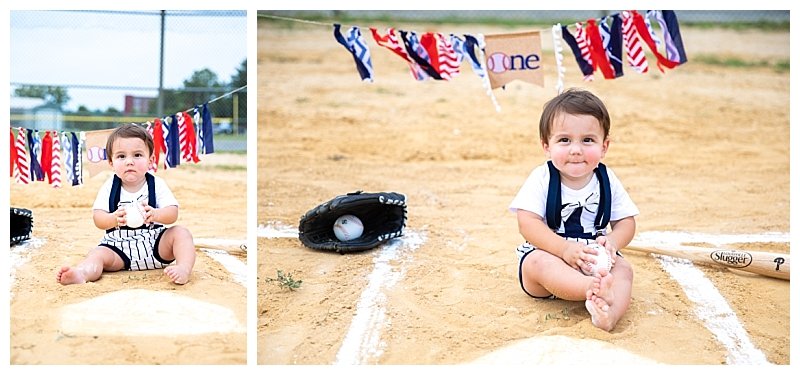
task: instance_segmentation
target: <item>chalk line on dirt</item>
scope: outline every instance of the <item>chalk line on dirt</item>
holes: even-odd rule
[[[9,255],[10,267],[10,286],[11,284],[10,296],[13,297],[13,286],[16,280],[16,269],[29,261],[33,251],[40,248],[45,244],[46,240],[34,237],[31,237],[30,239],[13,246],[11,246]]]
[[[392,239],[376,251],[373,261],[375,266],[368,278],[368,284],[362,293],[357,304],[356,313],[336,357],[334,364],[365,364],[381,355],[385,346],[380,337],[383,328],[389,324],[386,317],[386,308],[387,300],[383,290],[396,284],[405,274],[404,265],[411,260],[411,253],[422,245],[425,241],[425,233],[406,232],[403,237]],[[399,263],[399,268],[391,265]]]
[[[228,252],[220,250],[200,248],[202,251],[214,260],[221,264],[222,266],[232,274],[234,281],[246,287],[247,287],[247,269],[246,264],[241,261],[237,258],[229,254]]]
[[[257,235],[258,237],[275,238],[298,238],[299,232],[297,228],[274,221],[270,221],[265,225],[259,225]]]
[[[738,365],[758,365],[769,364],[763,352],[754,346],[738,318],[727,302],[710,280],[703,273],[689,262],[667,256],[659,255],[655,257],[660,261],[663,268],[679,283],[689,299],[696,304],[694,312],[703,323],[728,350],[727,363]]]
[[[133,289],[112,292],[78,303],[65,306],[61,311],[61,323],[60,332],[64,335],[113,336],[117,335],[130,336],[160,336],[193,335],[213,333],[245,332],[246,327],[239,322],[232,310],[222,306],[188,297],[173,292]]]
[[[404,276],[405,270],[404,265],[411,261],[411,253],[422,245],[426,239],[424,233],[406,231],[403,236],[389,241],[377,249],[373,259],[374,267],[368,278],[368,285],[362,292],[357,304],[355,315],[338,352],[334,364],[365,364],[381,355],[385,346],[380,336],[382,331],[389,323],[386,316],[386,308],[387,300],[384,290],[396,284]],[[269,238],[298,238],[298,229],[272,220],[265,225],[260,225],[258,229],[258,236]],[[399,267],[391,264],[399,264]]]
[[[660,263],[663,269],[669,273],[681,286],[688,298],[695,303],[695,313],[705,326],[728,351],[726,362],[730,364],[745,364],[752,365],[769,364],[763,352],[755,347],[750,340],[748,335],[735,313],[725,299],[711,281],[689,261],[662,255],[653,255]],[[671,244],[679,245],[689,242],[701,242],[710,243],[718,246],[734,243],[772,242],[789,242],[789,234],[773,232],[758,234],[726,235],[716,235],[699,233],[679,232],[644,232],[636,235],[639,240],[667,245]]]

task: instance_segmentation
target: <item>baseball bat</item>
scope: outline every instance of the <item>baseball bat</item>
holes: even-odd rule
[[[230,253],[242,253],[246,254],[247,250],[247,246],[246,241],[242,240],[234,239],[201,238],[200,238],[195,238],[194,241],[195,248],[200,248],[218,250],[224,251]]]
[[[695,263],[731,268],[766,276],[790,281],[790,258],[789,254],[767,252],[738,250],[676,245],[663,246],[645,243],[634,240],[624,249],[652,253],[687,259]]]

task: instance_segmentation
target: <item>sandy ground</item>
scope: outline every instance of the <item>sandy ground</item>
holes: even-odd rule
[[[258,364],[339,364],[347,354],[361,364],[455,364],[479,362],[509,346],[538,338],[541,361],[533,357],[530,345],[517,354],[536,363],[576,363],[574,352],[583,341],[625,353],[615,363],[654,362],[672,364],[719,364],[736,362],[729,346],[707,326],[722,317],[700,318],[697,305],[655,256],[624,250],[635,271],[631,308],[610,334],[593,327],[582,302],[529,299],[519,287],[514,249],[521,241],[515,218],[506,208],[532,168],[544,161],[536,128],[542,105],[556,93],[551,37],[543,35],[545,88],[517,82],[495,92],[503,112],[496,113],[478,78],[468,66],[451,82],[415,82],[403,61],[369,39],[376,79],[372,84],[361,83],[350,55],[334,41],[329,27],[295,23],[281,24],[259,20],[258,37],[258,224],[268,227],[295,227],[302,213],[337,195],[358,190],[402,192],[408,199],[408,233],[422,244],[401,247],[400,255],[385,261],[400,276],[382,286],[372,308],[381,322],[372,331],[374,341],[354,356],[346,352],[346,343],[385,248],[345,256],[311,251],[290,235],[258,238]],[[570,53],[566,49],[566,86],[588,87],[605,101],[612,115],[611,146],[604,162],[615,170],[640,210],[637,232],[675,231],[721,235],[789,233],[789,74],[766,67],[736,67],[704,64],[699,57],[737,58],[747,62],[789,60],[789,33],[682,28],[690,63],[662,75],[651,58],[651,73],[641,76],[628,70],[623,78],[584,83]],[[694,266],[729,306],[754,349],[772,364],[789,364],[790,282],[707,266]],[[488,33],[513,31],[485,26],[377,24],[359,26],[396,27],[419,32]],[[786,240],[731,244],[727,247],[789,253]],[[281,270],[304,282],[293,291],[265,280]]]
[[[56,271],[62,265],[76,264],[99,241],[103,233],[92,224],[91,206],[101,185],[111,174],[110,170],[86,179],[85,186],[54,189],[43,183],[28,185],[10,184],[10,206],[32,209],[34,216],[33,240],[12,248],[10,319],[10,364],[245,364],[247,360],[246,335],[246,283],[204,251],[199,251],[191,281],[182,287],[172,284],[161,271],[126,271],[106,274],[97,282],[79,285],[63,286],[56,282]],[[174,169],[157,171],[157,175],[165,179],[182,206],[177,224],[187,227],[196,239],[246,240],[246,156],[229,154],[201,155],[201,164],[184,164]],[[231,253],[239,262],[246,263],[246,252]]]

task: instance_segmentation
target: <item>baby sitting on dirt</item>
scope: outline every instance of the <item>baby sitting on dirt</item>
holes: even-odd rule
[[[100,189],[93,206],[93,221],[97,227],[106,231],[105,235],[98,246],[89,251],[85,259],[75,266],[61,266],[55,279],[63,285],[84,283],[98,280],[104,271],[164,269],[166,275],[175,285],[188,283],[195,262],[196,252],[192,236],[188,229],[180,226],[165,227],[177,221],[179,209],[177,201],[164,180],[147,172],[154,161],[154,143],[152,137],[142,126],[127,123],[117,128],[109,135],[106,146],[107,155],[114,174]]]
[[[574,301],[584,301],[594,325],[606,331],[612,330],[630,305],[633,274],[631,266],[616,251],[628,245],[635,233],[636,224],[634,216],[640,213],[615,174],[601,163],[609,147],[610,118],[605,106],[599,98],[585,90],[570,89],[551,100],[545,105],[539,124],[540,141],[546,155],[550,160],[533,170],[508,208],[517,215],[519,230],[526,242],[516,248],[519,261],[519,281],[524,292],[535,298],[558,298]],[[609,252],[613,266],[610,271],[603,269],[593,275],[591,270],[597,250],[586,245],[597,243]],[[605,229],[610,224],[612,231]]]

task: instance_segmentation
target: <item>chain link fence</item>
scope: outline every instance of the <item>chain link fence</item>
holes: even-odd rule
[[[246,148],[247,115],[247,70],[247,11],[203,10],[179,11],[114,11],[86,10],[82,11],[10,11],[10,57],[11,125],[36,129],[50,129],[66,131],[84,131],[110,128],[126,122],[141,123],[191,109],[206,102],[212,113],[220,151],[240,151]]]
[[[283,16],[300,16],[338,20],[359,19],[401,21],[460,22],[484,22],[499,23],[503,22],[541,24],[569,23],[583,21],[590,18],[599,18],[619,12],[619,10],[430,10],[314,10],[292,11],[258,11],[264,13]],[[677,17],[683,23],[721,24],[743,23],[758,24],[768,23],[779,24],[789,24],[789,10],[675,10]]]

